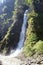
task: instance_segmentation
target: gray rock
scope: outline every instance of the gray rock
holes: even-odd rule
[[[34,65],[38,65],[40,64],[36,64]]]
[[[2,65],[2,62],[0,60],[0,65]]]
[[[30,62],[32,63],[36,63],[36,59],[34,59]]]
[[[41,61],[41,64],[43,64],[43,61]]]

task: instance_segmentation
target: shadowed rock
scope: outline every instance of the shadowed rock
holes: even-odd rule
[[[0,51],[3,51],[3,52],[6,51],[6,53],[9,53],[9,52],[11,49],[15,49],[17,47],[18,44],[17,44],[19,40],[19,37],[20,37],[20,32],[21,32],[22,23],[23,23],[23,15],[24,15],[25,10],[29,7],[25,5],[18,7],[18,9],[16,11],[17,11],[16,14],[14,16],[15,16],[14,21],[11,26],[8,30],[7,34],[5,36],[3,39],[0,43],[2,44],[0,45]],[[3,51],[3,50],[5,50]]]

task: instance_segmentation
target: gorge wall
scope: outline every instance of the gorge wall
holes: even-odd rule
[[[30,11],[32,12],[28,13],[29,18],[28,22],[28,26],[27,30],[25,43],[24,50],[26,56],[31,56],[35,54],[43,54],[43,49],[42,51],[43,47],[43,0],[33,0],[33,2],[31,2],[31,7],[30,5],[31,10]]]
[[[0,42],[0,52],[4,53],[5,54],[10,53],[10,50],[16,48],[17,46],[17,42],[18,44],[20,34],[23,21],[23,17],[25,10],[29,8],[27,5],[23,5],[23,4],[19,6],[15,9],[14,13],[15,13],[13,17],[14,17],[14,19],[11,25],[10,26],[10,27],[7,32],[6,34]]]

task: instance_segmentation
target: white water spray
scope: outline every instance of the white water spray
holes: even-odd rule
[[[20,39],[18,43],[18,46],[14,53],[11,54],[7,56],[4,56],[0,54],[0,60],[3,60],[3,62],[5,58],[6,59],[7,57],[7,59],[12,57],[16,57],[20,52],[22,52],[23,47],[25,38],[26,26],[28,17],[27,16],[28,10],[26,10],[24,14],[23,23],[21,30],[20,37]],[[13,49],[13,51],[14,51],[14,50]]]

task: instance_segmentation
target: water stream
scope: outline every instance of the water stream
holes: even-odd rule
[[[24,14],[23,22],[20,35],[20,40],[19,40],[17,49],[14,51],[15,50],[11,50],[12,53],[12,51],[14,52],[7,56],[4,56],[0,54],[0,60],[3,60],[5,58],[16,57],[21,51],[22,53],[22,50],[24,45],[25,35],[26,31],[26,27],[28,16],[27,18],[28,10],[26,10]]]
[[[26,27],[28,17],[27,16],[28,10],[26,10],[24,14],[23,23],[20,35],[20,39],[18,43],[18,46],[15,52],[10,55],[12,58],[14,56],[15,57],[22,51],[24,44],[25,37]]]

